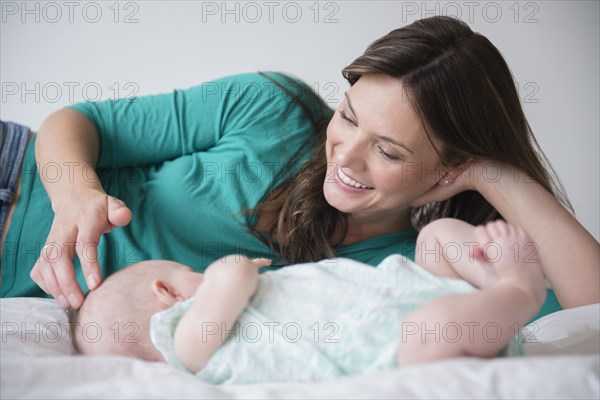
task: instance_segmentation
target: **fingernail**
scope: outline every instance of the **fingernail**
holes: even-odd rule
[[[255,263],[262,262],[260,261],[265,262],[269,264],[273,262],[272,261],[271,259],[263,258],[259,258],[261,257],[257,258],[250,259],[250,262]]]
[[[71,294],[67,297],[69,298],[69,302],[72,307],[76,309],[79,305],[79,301],[78,297],[74,294]]]
[[[91,290],[95,289],[98,284],[98,280],[97,279],[93,274],[89,274],[86,279],[86,283],[87,283],[89,289]]]
[[[59,304],[65,309],[69,307],[69,304],[64,296],[65,295],[60,295],[57,300],[58,300]]]

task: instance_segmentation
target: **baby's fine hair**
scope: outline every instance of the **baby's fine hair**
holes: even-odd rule
[[[83,355],[114,355],[131,356],[149,361],[161,361],[160,355],[151,342],[149,334],[151,316],[160,309],[160,305],[151,290],[151,283],[154,276],[151,269],[159,267],[136,263],[121,270],[106,278],[98,287],[87,294],[80,309],[67,311],[72,341],[75,353]]]

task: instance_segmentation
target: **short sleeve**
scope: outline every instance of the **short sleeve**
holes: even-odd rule
[[[168,309],[154,314],[151,318],[150,337],[153,344],[157,350],[161,353],[168,365],[170,365],[186,372],[190,372],[176,355],[174,347],[174,338],[175,330],[180,320],[191,306],[193,299],[189,299],[182,302],[178,302]]]
[[[308,104],[308,112],[326,111],[317,95],[310,97],[310,88],[301,82],[281,74],[268,72],[269,76],[279,81],[278,85],[262,73],[248,73],[229,76],[183,90],[175,90],[171,93],[143,96],[137,98],[78,103],[68,107],[85,115],[94,125],[98,131],[100,146],[97,168],[108,168],[157,164],[186,155],[208,150],[217,144],[228,132],[239,131],[259,120],[262,124],[274,121],[283,113],[289,113],[290,108],[299,108],[289,94],[295,95]],[[289,88],[287,95],[281,86]]]

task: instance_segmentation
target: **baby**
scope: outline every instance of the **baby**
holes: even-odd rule
[[[529,319],[536,314],[545,300],[546,290],[541,265],[529,249],[536,249],[522,228],[499,221],[476,227],[455,219],[440,219],[428,225],[418,234],[415,263],[399,255],[390,256],[375,268],[348,259],[333,259],[297,265],[259,274],[259,269],[270,264],[268,259],[249,260],[239,255],[231,255],[213,262],[202,275],[183,265],[168,261],[144,261],[128,267],[108,277],[99,287],[88,294],[80,310],[70,314],[75,348],[82,354],[110,354],[132,356],[151,361],[165,362],[192,373],[210,383],[306,382],[384,370],[412,364],[460,356],[493,357],[511,348],[510,342]]]

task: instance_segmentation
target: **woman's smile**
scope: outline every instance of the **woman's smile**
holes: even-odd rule
[[[336,173],[338,185],[342,190],[356,193],[360,193],[365,192],[369,190],[373,190],[374,188],[367,185],[352,178],[345,174],[343,170],[340,166],[334,167],[337,169]]]

